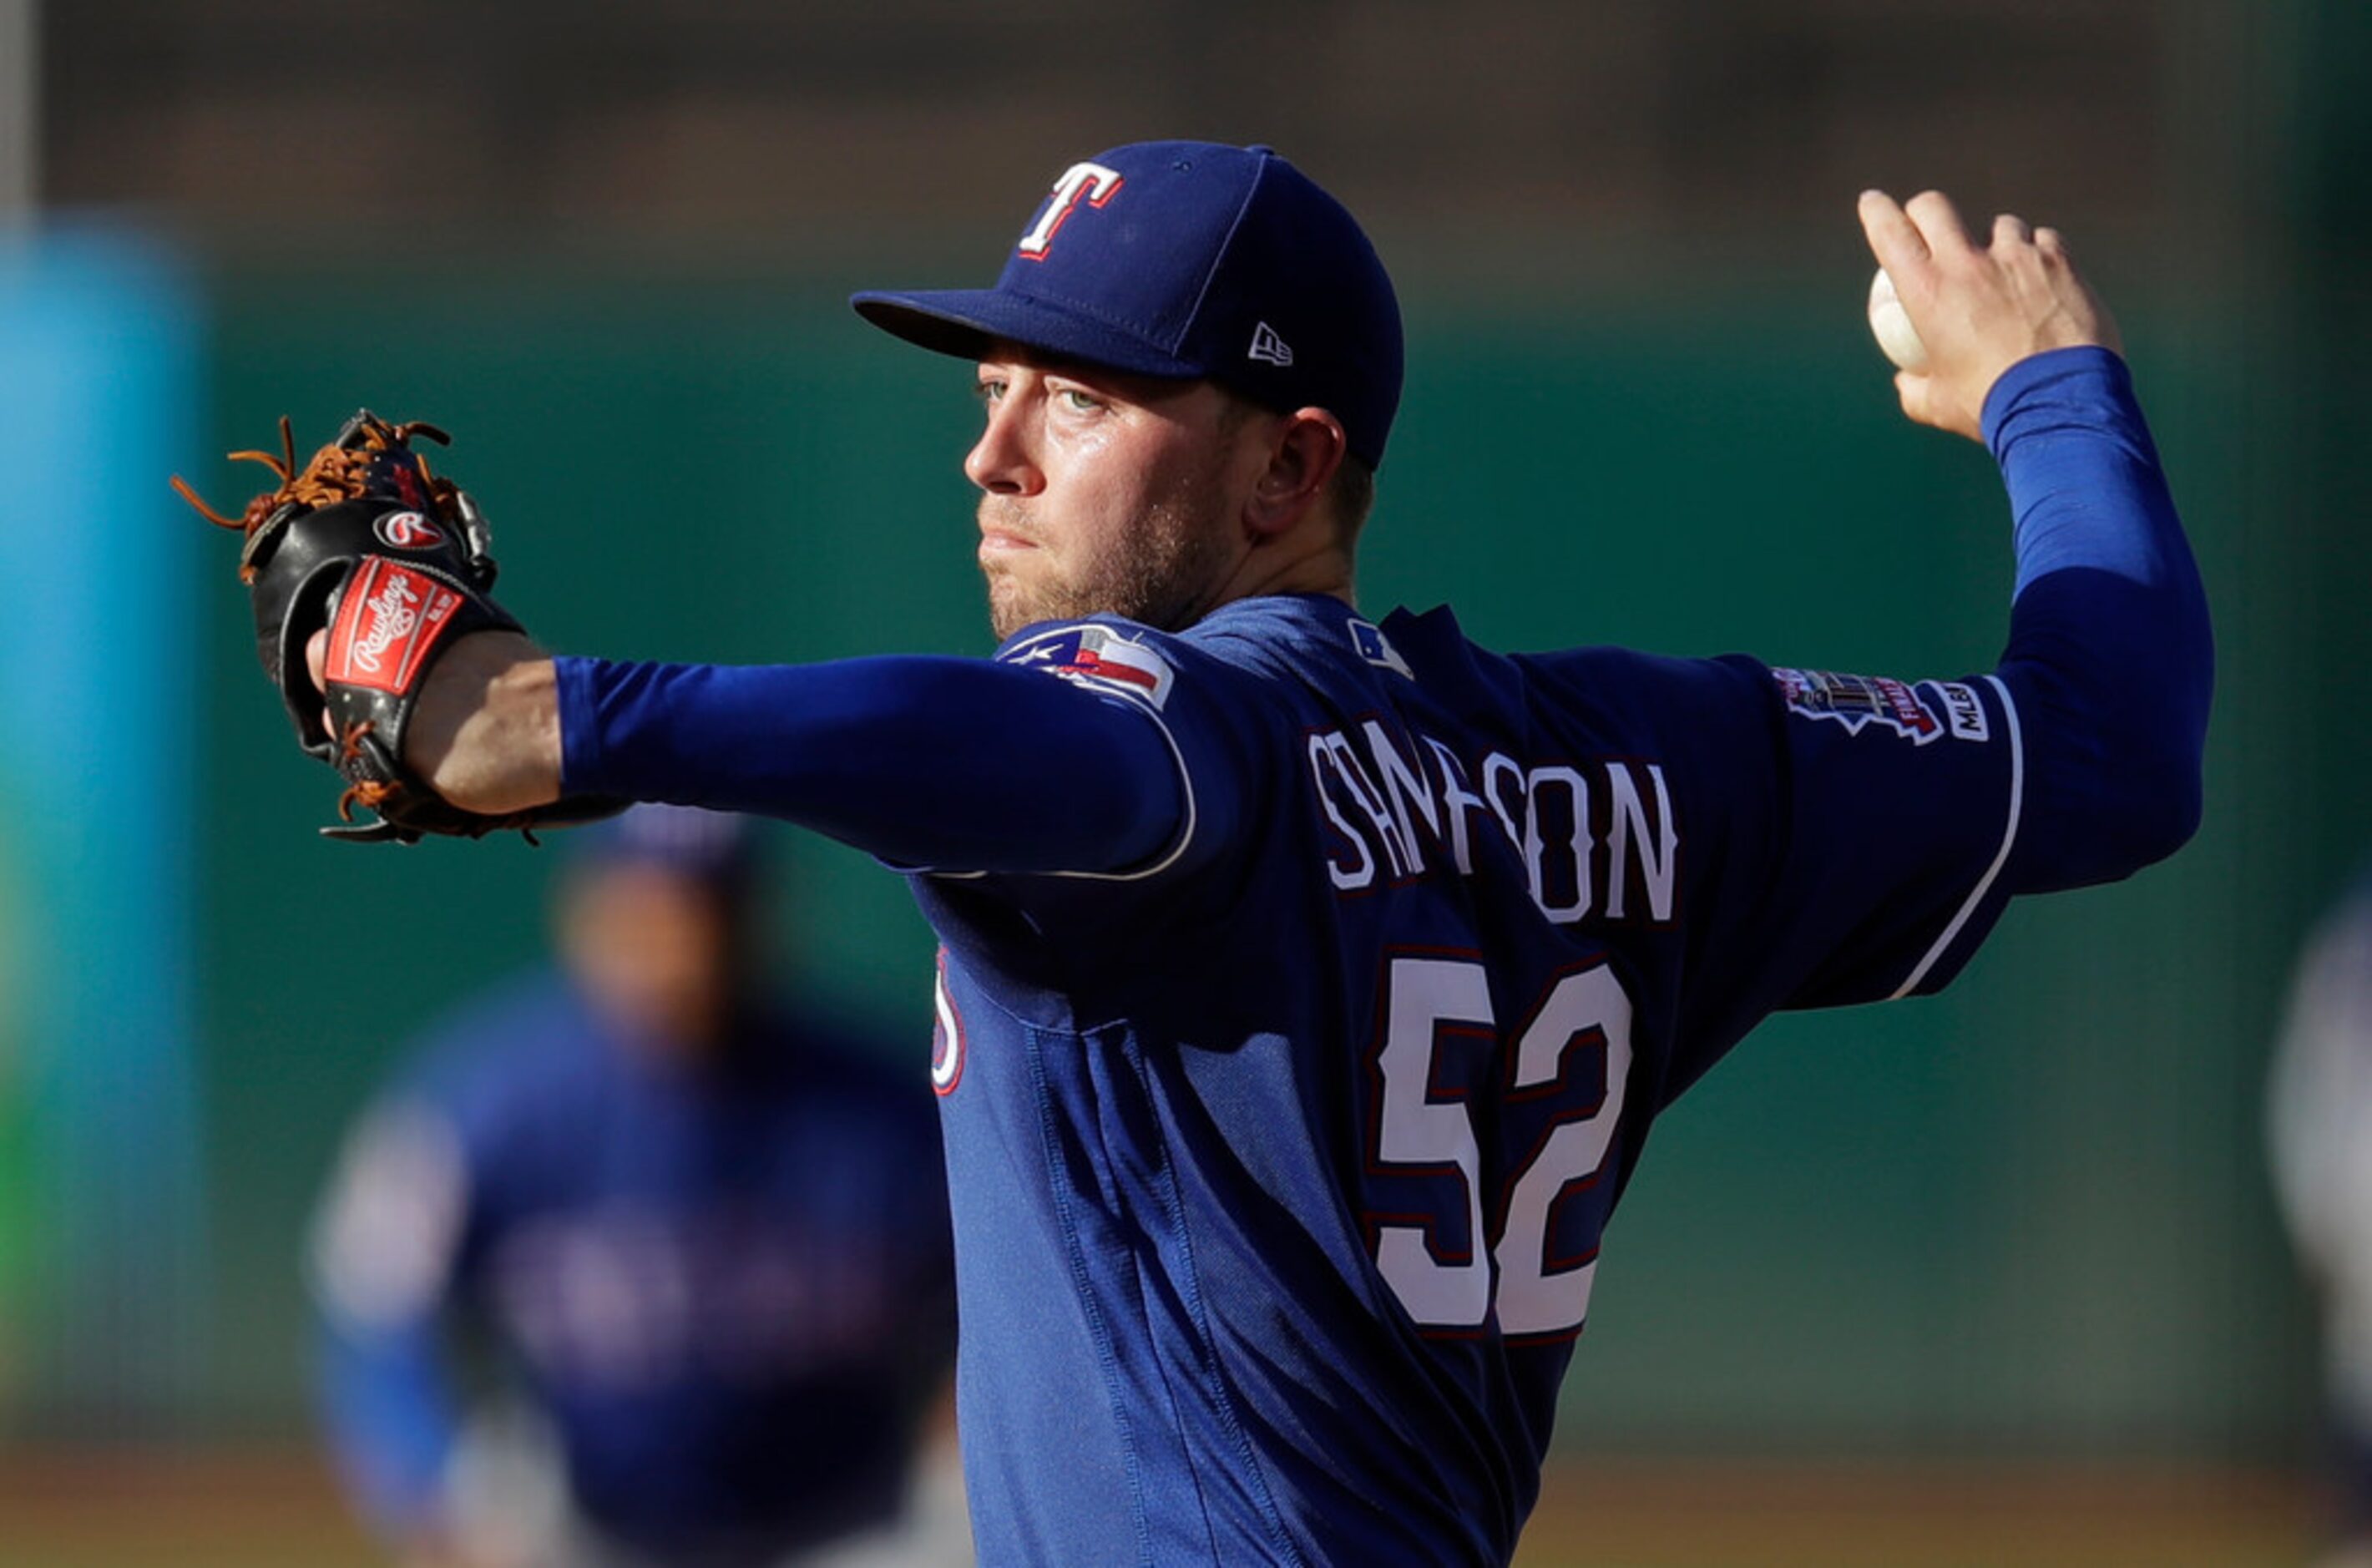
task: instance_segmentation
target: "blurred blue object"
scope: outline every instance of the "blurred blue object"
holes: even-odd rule
[[[192,998],[191,778],[195,656],[184,585],[203,535],[164,482],[190,457],[197,344],[195,303],[171,257],[130,232],[22,233],[0,241],[0,470],[10,514],[0,532],[0,580],[15,591],[0,635],[0,908],[14,911],[0,934],[14,948],[0,968],[0,1127],[17,1126],[15,1169],[0,1172],[21,1222],[13,1281],[0,1278],[0,1330],[21,1355],[21,1374],[6,1392],[17,1427],[114,1437],[154,1430],[188,1393],[201,1335],[202,1198]]]
[[[571,830],[559,839],[576,862],[587,865],[650,865],[723,889],[747,887],[763,859],[757,832],[747,817],[692,807],[658,803],[639,803],[616,817]]]

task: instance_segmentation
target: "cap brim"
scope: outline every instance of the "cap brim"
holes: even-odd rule
[[[1206,375],[1205,367],[1151,345],[1136,336],[1057,305],[1025,296],[993,289],[898,292],[870,291],[851,296],[852,306],[867,320],[900,338],[934,352],[971,359],[983,358],[993,344],[1005,342],[1053,356],[1147,376],[1183,378]]]

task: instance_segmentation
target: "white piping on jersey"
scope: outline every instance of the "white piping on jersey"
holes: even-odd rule
[[[1994,688],[2002,704],[2010,750],[2010,782],[2008,812],[2004,836],[1994,858],[1950,923],[1889,999],[1898,999],[1911,993],[1948,949],[1986,896],[2006,861],[2017,838],[2022,809],[2023,772],[2022,736],[2015,704],[2005,684],[1996,676],[1988,675],[1982,678]]]
[[[1057,870],[998,873],[1002,875],[1048,876],[1076,879],[1122,882],[1149,878],[1170,867],[1184,853],[1192,841],[1198,819],[1192,776],[1181,749],[1161,714],[1148,703],[1127,692],[1113,692],[1113,696],[1128,702],[1155,724],[1171,752],[1184,796],[1183,824],[1168,853],[1155,863],[1129,871]],[[981,870],[959,871],[924,869],[923,874],[950,879],[982,879],[992,874]]]

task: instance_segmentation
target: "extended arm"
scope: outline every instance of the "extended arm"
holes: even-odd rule
[[[598,776],[624,795],[781,816],[903,865],[986,871],[1112,871],[1147,862],[1178,834],[1185,792],[1177,756],[1157,721],[1122,699],[1103,697],[1035,670],[972,659],[913,656],[771,667],[668,666],[562,658],[556,671],[568,790]]]
[[[2172,852],[2194,830],[2201,810],[2201,761],[2212,680],[2212,643],[2203,591],[2107,314],[2076,273],[2061,236],[2006,215],[1995,219],[1988,243],[1974,244],[1946,198],[1927,192],[1902,208],[1876,191],[1863,195],[1860,214],[1874,253],[1893,277],[1931,357],[1925,370],[1896,376],[1903,409],[1913,419],[1985,442],[2001,465],[2015,518],[2017,578],[2010,637],[1998,671],[2020,714],[2029,809],[2006,877],[2010,890],[2035,891],[2114,878]]]
[[[1155,721],[1139,711],[1038,673],[969,658],[899,656],[773,667],[682,666],[547,658],[522,636],[484,633],[460,642],[436,670],[415,717],[406,760],[445,796],[473,810],[507,810],[552,800],[598,776],[622,796],[784,817],[901,864],[988,871],[1118,870],[1147,860],[1177,833],[1185,806],[1178,760]]]

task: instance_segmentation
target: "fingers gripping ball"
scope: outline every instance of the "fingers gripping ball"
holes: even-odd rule
[[[1927,350],[1901,304],[1892,277],[1883,266],[1874,273],[1866,308],[1870,328],[1885,355],[1900,369],[1916,374],[1925,371],[1929,363]]]
[[[281,696],[303,751],[335,769],[347,784],[337,804],[342,824],[321,830],[327,836],[358,842],[415,842],[424,834],[477,837],[493,831],[563,824],[613,814],[623,803],[579,797],[503,817],[465,811],[443,800],[402,763],[404,734],[429,671],[445,649],[473,631],[523,629],[488,593],[496,575],[489,529],[474,504],[452,482],[435,475],[412,444],[417,436],[446,443],[445,434],[425,424],[391,424],[363,410],[299,470],[290,424],[283,419],[281,454],[248,450],[231,456],[265,464],[280,481],[233,518],[215,512],[176,476],[173,486],[213,522],[244,531],[238,575],[250,588],[261,662]],[[306,665],[307,640],[327,627],[326,688],[316,690]],[[356,822],[357,806],[375,819]]]

